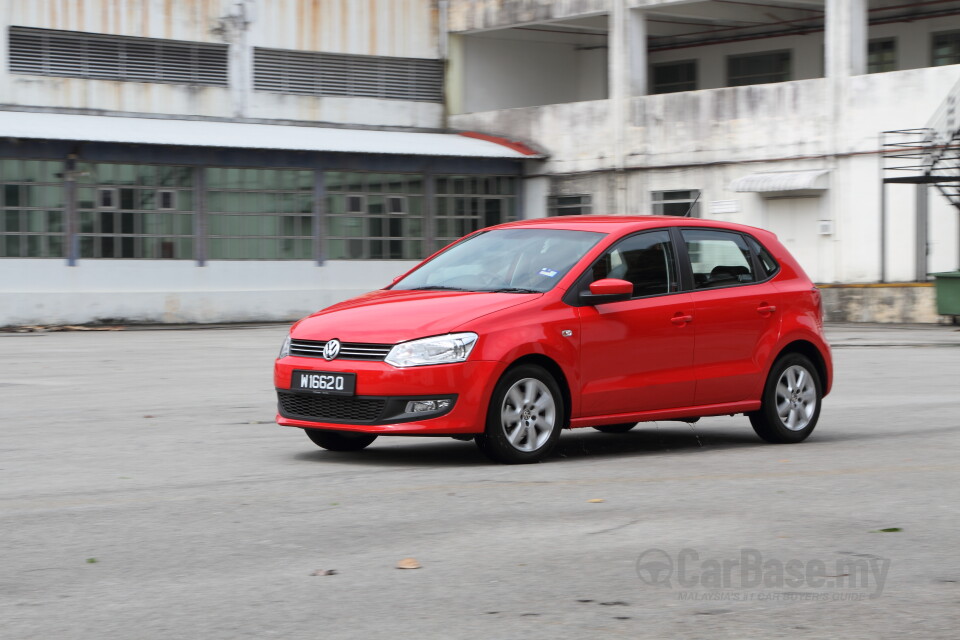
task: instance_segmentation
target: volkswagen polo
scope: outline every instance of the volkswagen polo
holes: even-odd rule
[[[386,287],[334,305],[294,323],[273,369],[280,425],[301,428],[316,445],[334,451],[358,451],[384,435],[444,436],[473,441],[495,462],[524,463],[542,460],[555,446],[564,428],[592,427],[602,432],[626,432],[640,422],[659,420],[695,421],[703,416],[745,414],[760,438],[772,443],[799,443],[812,433],[832,382],[832,360],[823,332],[820,294],[798,264],[772,233],[756,228],[714,221],[672,217],[581,216],[518,221],[479,230],[439,251]]]

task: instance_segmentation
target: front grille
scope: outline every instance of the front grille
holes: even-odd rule
[[[344,342],[336,359],[376,361],[383,361],[393,346],[388,344],[348,343]],[[294,356],[322,358],[324,347],[328,341],[320,341],[293,339],[291,341],[290,354]]]
[[[360,423],[374,423],[383,415],[386,404],[385,399],[367,399],[350,396],[344,396],[296,393],[278,391],[280,414],[288,418],[327,422]]]

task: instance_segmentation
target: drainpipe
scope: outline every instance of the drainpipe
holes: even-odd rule
[[[879,172],[880,194],[879,219],[879,282],[882,283],[886,281],[886,246],[887,226],[886,222],[887,218],[887,187],[884,173],[883,158],[882,154],[878,156]],[[884,140],[882,132],[880,135],[880,148],[883,149]]]
[[[922,282],[927,281],[929,269],[928,258],[928,184],[916,184],[916,242],[915,246],[916,266],[915,281]]]

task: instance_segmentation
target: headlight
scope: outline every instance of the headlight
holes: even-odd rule
[[[279,359],[283,358],[289,355],[290,351],[291,339],[289,334],[285,339],[282,345],[278,356],[276,357]]]
[[[415,340],[395,345],[384,360],[395,367],[407,367],[460,362],[465,361],[469,355],[478,337],[476,333],[458,333]]]

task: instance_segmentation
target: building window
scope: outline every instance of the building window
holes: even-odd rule
[[[439,176],[436,181],[436,237],[441,246],[481,228],[516,219],[516,178],[507,176],[451,176]]]
[[[127,81],[227,86],[227,45],[219,44],[110,35],[81,32],[20,27],[9,27],[9,68],[11,73]]]
[[[948,32],[933,34],[932,45],[932,66],[940,66],[956,64],[960,64],[960,31]]]
[[[406,208],[406,196],[387,196],[387,213],[398,215],[407,213]]]
[[[211,260],[305,260],[313,258],[312,240],[314,235],[313,194],[314,173],[308,170],[235,168],[209,168],[207,172],[207,220],[208,254]]]
[[[169,259],[189,260],[194,258],[193,173],[191,167],[99,163],[80,165],[77,194],[79,251],[80,258]],[[171,203],[175,207],[163,208],[163,192],[173,195]]]
[[[97,208],[102,209],[113,209],[117,207],[117,188],[99,188],[97,191]]]
[[[727,86],[739,86],[790,81],[792,76],[791,51],[779,51],[745,55],[731,56],[727,57]]]
[[[664,63],[653,65],[652,70],[652,93],[659,94],[697,90],[697,64],[695,60]]]
[[[163,210],[177,210],[176,201],[176,191],[167,189],[157,191],[158,199],[158,209]]]
[[[592,207],[592,196],[588,194],[581,195],[557,195],[548,197],[548,216],[587,215],[591,213]]]
[[[697,190],[680,190],[676,191],[656,191],[652,192],[653,215],[685,216],[694,217],[700,217],[700,206],[699,199],[701,191]]]
[[[262,48],[256,47],[254,51],[254,89],[260,91],[317,96],[355,96],[416,101],[443,102],[443,64],[442,60],[359,55],[351,55]]]
[[[64,163],[56,161],[0,159],[0,257],[15,258],[39,258],[64,257],[64,241],[65,219],[63,204],[63,188],[61,178]]]
[[[326,257],[330,259],[421,259],[424,255],[424,214],[423,177],[419,174],[391,174],[348,172],[326,172],[327,208]]]
[[[880,39],[870,40],[868,45],[867,73],[876,73],[892,71],[896,70],[896,41],[893,37],[888,39]]]

